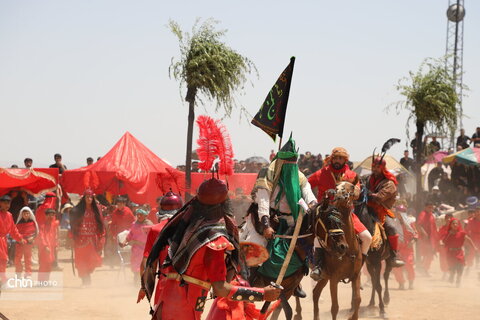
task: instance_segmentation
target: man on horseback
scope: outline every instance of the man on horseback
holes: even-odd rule
[[[394,220],[395,216],[391,210],[396,200],[397,192],[397,186],[398,182],[393,174],[387,170],[385,158],[379,156],[372,159],[372,173],[367,182],[367,186],[369,199],[367,205],[369,213],[378,219],[378,220],[384,227],[391,249],[391,255],[392,267],[402,267],[405,263],[397,257],[399,235],[396,229]]]
[[[253,202],[248,211],[249,215],[241,235],[241,240],[259,244],[267,248],[270,258],[259,267],[257,272],[266,277],[275,279],[278,275],[289,247],[290,238],[275,238],[275,234],[284,235],[294,228],[299,212],[298,202],[302,197],[311,209],[316,203],[316,199],[307,179],[299,169],[297,164],[298,154],[295,148],[295,141],[290,137],[289,141],[283,146],[269,166],[260,171],[252,193]],[[290,276],[300,268],[306,267],[305,260],[299,257],[295,252],[284,277]],[[304,297],[305,293],[298,287],[294,295]]]
[[[355,186],[354,201],[358,198],[360,191],[357,174],[348,167],[349,155],[347,150],[341,147],[333,148],[330,158],[325,159],[326,166],[311,175],[308,180],[311,186],[318,189],[317,198],[320,202],[324,197],[326,191],[331,189],[335,190],[337,185],[341,182],[349,182]],[[361,250],[364,258],[367,254],[371,243],[372,238],[370,233],[360,221],[356,215],[352,212],[352,216],[355,232],[361,240]],[[322,279],[322,262],[324,259],[324,250],[316,238],[314,244],[314,256],[313,263],[314,267],[310,275],[313,280],[318,281]]]

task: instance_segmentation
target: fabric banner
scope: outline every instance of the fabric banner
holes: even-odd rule
[[[283,133],[285,118],[291,83],[294,65],[295,61],[295,57],[292,57],[289,64],[279,77],[275,84],[269,92],[262,106],[251,122],[251,123],[264,131],[275,141],[277,135],[282,138]]]

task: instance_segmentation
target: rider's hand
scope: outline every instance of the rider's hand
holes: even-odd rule
[[[274,288],[274,287],[270,285],[271,286],[264,287],[264,300],[267,301],[275,301],[278,299],[281,292],[281,289],[277,288]]]
[[[146,294],[145,290],[141,288],[138,293],[137,299],[137,303],[138,303],[142,300],[143,300]]]
[[[273,239],[274,233],[274,232],[273,228],[269,227],[264,230],[263,235],[266,239],[269,239],[267,240]]]

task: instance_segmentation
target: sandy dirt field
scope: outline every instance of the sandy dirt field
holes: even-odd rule
[[[60,265],[63,269],[64,286],[62,290],[63,296],[62,300],[46,301],[38,301],[25,297],[25,301],[5,300],[8,296],[5,290],[0,298],[0,312],[10,320],[43,319],[68,319],[72,320],[81,319],[149,319],[147,302],[143,301],[139,304],[135,303],[137,292],[137,285],[133,285],[133,274],[127,269],[124,276],[118,268],[101,267],[93,274],[91,287],[81,288],[81,280],[73,276],[69,260],[70,252],[64,250],[59,252]],[[428,278],[419,276],[416,281],[414,290],[398,290],[398,285],[392,275],[391,280],[391,301],[387,308],[387,319],[423,319],[427,320],[456,319],[480,319],[480,277],[477,270],[472,270],[464,278],[461,288],[457,288],[442,279],[436,259],[432,272],[432,276]],[[363,275],[362,279],[364,289],[362,292],[361,319],[379,318],[378,313],[378,308],[370,308],[366,307],[369,301],[371,289],[367,282],[367,277]],[[310,296],[302,300],[303,319],[313,319],[313,309],[310,291],[312,284],[309,277],[303,279],[303,287]],[[340,284],[340,310],[339,319],[346,319],[350,296],[350,289],[348,285]],[[329,290],[327,285],[320,303],[321,319],[331,319]],[[13,268],[7,269],[12,274]]]

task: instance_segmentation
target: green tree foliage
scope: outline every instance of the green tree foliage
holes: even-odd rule
[[[422,123],[424,125],[431,125],[438,131],[445,133],[456,129],[457,121],[457,111],[456,107],[459,99],[455,90],[454,79],[447,71],[445,67],[445,61],[442,59],[433,59],[429,58],[424,61],[417,72],[409,72],[409,77],[401,79],[397,87],[401,94],[406,97],[406,101],[398,104],[396,108],[403,108],[410,112],[409,120]]]
[[[445,59],[437,59],[427,58],[420,66],[418,72],[409,72],[409,77],[400,79],[397,89],[407,100],[396,104],[397,111],[406,109],[409,113],[408,121],[413,120],[416,126],[416,144],[415,157],[416,163],[415,170],[417,182],[417,201],[416,205],[418,211],[423,206],[421,166],[423,165],[424,155],[423,135],[426,127],[430,127],[437,132],[443,133],[454,132],[457,124],[457,105],[459,98],[455,89],[455,80],[453,75],[449,74],[445,67]],[[407,137],[408,135],[408,124],[407,126]]]
[[[221,39],[226,35],[226,30],[216,30],[217,21],[209,19],[200,24],[198,18],[190,33],[182,31],[179,25],[174,21],[169,22],[170,29],[179,40],[180,56],[176,61],[173,57],[169,70],[169,74],[179,81],[181,90],[186,87],[187,91],[185,99],[189,104],[186,159],[186,183],[187,191],[190,187],[190,168],[192,149],[192,141],[195,112],[194,108],[197,103],[204,104],[202,97],[216,103],[215,112],[222,110],[229,117],[236,105],[235,92],[243,90],[249,74],[257,71],[252,61],[238,53],[224,43]]]

